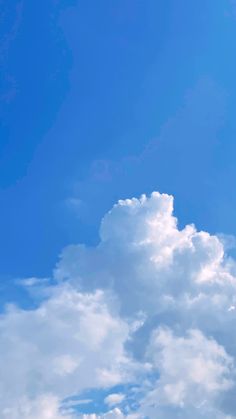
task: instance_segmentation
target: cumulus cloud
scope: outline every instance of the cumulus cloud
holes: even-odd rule
[[[173,197],[155,192],[150,196],[119,201],[103,218],[100,230],[100,243],[95,247],[76,245],[65,248],[53,273],[55,285],[44,284],[43,299],[36,309],[26,310],[10,306],[0,318],[0,343],[2,350],[0,377],[0,416],[12,419],[26,418],[57,419],[63,417],[89,419],[145,419],[179,418],[230,419],[236,417],[236,406],[234,401],[236,348],[234,335],[236,296],[235,262],[226,255],[223,240],[206,232],[198,232],[193,224],[179,230],[177,220],[173,213]],[[86,413],[78,403],[68,400],[90,389],[107,390],[102,404],[94,407],[94,413]],[[116,385],[123,389],[117,392]]]
[[[192,408],[197,411],[205,410],[212,405],[212,401],[217,398],[220,392],[230,389],[233,385],[231,377],[233,364],[233,359],[225,351],[223,347],[218,344],[212,339],[207,338],[198,330],[189,330],[186,336],[175,336],[170,329],[159,328],[153,332],[148,349],[148,356],[151,360],[153,368],[159,373],[159,377],[148,394],[143,402],[145,409],[149,412],[149,416],[154,418],[158,411],[164,408],[179,408],[180,412],[187,409]]]
[[[122,319],[111,313],[109,306],[109,300],[101,290],[91,294],[82,294],[68,285],[62,285],[52,290],[50,298],[43,302],[37,309],[26,311],[11,306],[1,317],[0,325],[1,366],[0,375],[0,405],[5,413],[15,409],[12,404],[17,405],[16,410],[19,414],[12,415],[13,418],[21,418],[27,414],[34,418],[36,414],[27,413],[36,411],[42,405],[45,412],[41,418],[55,418],[56,400],[65,398],[91,387],[109,387],[121,382],[126,382],[131,376],[132,367],[124,349],[124,343],[129,337],[129,327]],[[29,405],[32,400],[32,407],[24,407]],[[57,397],[52,399],[51,395]],[[9,413],[7,417],[12,417]]]

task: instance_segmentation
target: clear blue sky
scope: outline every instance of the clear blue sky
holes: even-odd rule
[[[117,199],[157,190],[175,194],[176,211],[182,223],[195,222],[199,228],[213,232],[236,233],[235,207],[236,203],[235,177],[236,125],[235,110],[236,106],[236,53],[235,49],[236,29],[236,7],[231,0],[201,0],[197,1],[169,0],[72,1],[52,0],[36,2],[14,0],[10,2],[1,2],[1,113],[0,140],[0,239],[1,255],[0,274],[2,279],[35,275],[48,276],[61,249],[68,243],[96,241],[100,218]]]

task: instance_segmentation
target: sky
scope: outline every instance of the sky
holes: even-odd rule
[[[118,0],[50,0],[39,2],[23,0],[0,1],[0,60],[1,72],[0,95],[0,345],[3,350],[0,363],[0,417],[12,419],[148,419],[177,418],[236,419],[235,390],[236,343],[234,339],[236,266],[236,191],[235,187],[236,123],[235,113],[236,103],[236,2],[232,0]]]

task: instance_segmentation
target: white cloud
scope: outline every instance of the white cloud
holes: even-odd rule
[[[94,414],[86,414],[82,416],[82,419],[140,419],[140,418],[139,414],[132,414],[124,415],[119,408],[114,408],[116,409],[111,410],[108,412],[101,415],[93,413]]]
[[[83,419],[125,419],[125,417],[120,410],[121,409],[116,408],[102,415],[93,414],[83,415]]]
[[[125,398],[124,394],[118,393],[111,393],[113,394],[109,394],[105,399],[105,403],[109,406],[117,405],[121,403]]]
[[[105,216],[101,225],[101,241],[97,248],[87,248],[83,246],[70,246],[64,250],[61,261],[55,271],[55,275],[58,280],[69,279],[80,283],[84,289],[92,289],[98,287],[111,287],[120,298],[123,312],[130,315],[139,310],[151,313],[156,313],[172,303],[179,303],[180,299],[184,301],[183,305],[196,304],[196,298],[209,299],[207,303],[215,309],[217,305],[224,305],[226,310],[233,304],[235,297],[235,281],[230,269],[229,263],[224,258],[224,249],[220,240],[215,236],[211,236],[205,232],[197,232],[193,225],[186,226],[183,230],[178,230],[177,221],[173,214],[173,197],[164,194],[153,193],[150,199],[143,195],[140,200],[136,199],[121,201]]]
[[[0,364],[0,414],[11,419],[35,419],[40,410],[40,419],[57,419],[64,415],[76,418],[75,403],[64,404],[64,411],[60,408],[62,401],[71,396],[83,394],[83,390],[108,388],[110,392],[105,401],[111,410],[103,413],[86,414],[78,413],[77,417],[85,419],[132,418],[168,419],[175,417],[198,419],[231,419],[236,411],[234,399],[234,368],[236,353],[236,343],[234,335],[236,295],[235,262],[226,256],[222,240],[205,232],[198,232],[192,224],[179,231],[177,220],[173,215],[173,197],[155,192],[148,198],[144,195],[139,199],[119,201],[103,219],[100,232],[101,240],[97,247],[88,248],[82,245],[70,246],[64,250],[54,273],[57,285],[51,287],[45,283],[43,293],[44,299],[37,309],[26,311],[11,306],[0,318],[0,344],[2,354]],[[118,392],[111,387],[128,384],[136,385],[137,393],[131,397],[122,390]]]
[[[111,314],[109,298],[100,290],[92,294],[82,294],[68,285],[63,285],[52,290],[50,298],[42,303],[37,310],[24,311],[13,307],[1,316],[0,323],[1,366],[0,373],[0,409],[11,408],[12,404],[22,405],[25,395],[28,399],[27,406],[32,401],[33,410],[38,398],[44,402],[49,394],[55,395],[59,400],[91,387],[109,387],[121,382],[125,382],[129,379],[132,368],[124,349],[124,343],[129,335],[128,325],[115,314]],[[50,413],[45,413],[45,418],[51,418]],[[19,413],[19,418],[23,415]]]
[[[223,347],[219,345],[212,339],[208,339],[198,330],[192,330],[188,331],[186,336],[175,336],[170,329],[159,328],[152,333],[151,341],[147,351],[148,357],[151,361],[154,370],[158,372],[158,378],[143,402],[144,406],[150,410],[154,410],[153,418],[163,406],[180,407],[180,410],[192,407],[196,409],[207,408],[216,399],[221,392],[230,389],[233,385],[232,379],[233,367],[233,360],[225,351]]]
[[[26,397],[21,397],[23,398],[15,400],[12,406],[5,407],[1,409],[1,418],[4,419],[63,419],[64,417],[60,412],[59,406],[61,402],[54,396],[49,394],[47,395],[43,395],[30,400]],[[67,419],[72,419],[73,416],[67,415]]]

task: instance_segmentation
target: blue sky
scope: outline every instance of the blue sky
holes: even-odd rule
[[[235,195],[234,187],[235,117],[235,68],[236,64],[234,42],[236,33],[234,4],[229,1],[201,1],[197,2],[173,1],[130,1],[117,2],[50,1],[33,4],[15,1],[2,5],[2,17],[4,24],[1,28],[2,48],[1,121],[1,273],[3,277],[36,275],[47,276],[61,248],[71,242],[95,240],[100,217],[116,200],[156,189],[176,195],[176,209],[183,223],[193,221],[200,227],[214,232],[235,233],[236,229],[234,213]],[[158,142],[163,129],[174,117],[179,128],[169,128],[168,139],[163,139],[149,170],[149,156],[142,169],[134,174],[127,163],[125,181],[116,176],[109,185],[101,179],[99,187],[91,185],[91,172],[95,166],[100,171],[107,160],[111,165],[131,156],[140,156],[151,141]],[[72,213],[65,203],[71,198],[87,201],[89,217]]]
[[[6,303],[13,302],[23,307],[28,300],[27,293],[16,281],[27,278],[50,278],[64,248],[82,243],[86,246],[95,246],[99,241],[100,220],[118,200],[135,197],[155,191],[175,195],[175,212],[181,229],[187,224],[195,223],[197,229],[207,231],[212,234],[236,235],[236,191],[235,187],[236,117],[236,55],[235,51],[236,27],[236,5],[234,0],[146,0],[124,0],[116,1],[98,0],[51,0],[36,2],[13,0],[9,2],[0,1],[1,118],[0,129],[0,251],[1,310]],[[70,257],[66,250],[59,277],[70,277]],[[85,255],[80,267],[86,277],[88,271],[87,262],[91,256]],[[41,291],[32,291],[34,303],[42,298]],[[99,277],[100,265],[94,262]]]

